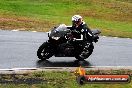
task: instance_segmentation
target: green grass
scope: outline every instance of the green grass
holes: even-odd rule
[[[44,82],[37,84],[24,84],[26,83],[20,84],[22,83],[18,84],[12,84],[14,83],[6,84],[0,84],[0,88],[131,88],[132,86],[132,82],[128,83],[118,84],[120,83],[116,84],[118,83],[112,84],[106,84],[102,83],[98,84],[85,84],[81,86],[82,85],[77,84],[76,80],[76,76],[71,72],[61,71],[56,72],[58,71],[39,71],[41,72],[29,73],[26,75],[16,75],[16,78],[19,79],[26,78],[24,79],[33,78],[38,78],[46,80],[46,82]],[[132,71],[130,70],[125,70],[121,69],[123,70],[93,70],[87,71],[87,74],[97,74],[95,75],[100,74],[132,74]],[[6,80],[8,77],[8,80],[12,80],[14,78],[10,79],[10,75],[5,76]]]
[[[51,27],[59,24],[64,23],[67,25],[71,25],[71,17],[75,14],[79,14],[84,17],[84,22],[85,20],[88,25],[89,23],[90,28],[97,28],[101,29],[103,35],[111,36],[128,37],[132,38],[132,4],[131,0],[80,0],[53,0],[0,0],[0,28],[5,29],[10,29],[23,28],[26,30],[27,30],[48,31]]]

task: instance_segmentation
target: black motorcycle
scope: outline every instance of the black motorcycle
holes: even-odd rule
[[[99,38],[99,34],[102,33],[98,30],[92,30],[92,31],[94,35],[93,42],[76,39],[74,38],[73,34],[77,32],[76,31],[70,30],[69,27],[62,24],[58,26],[51,29],[51,30],[48,34],[49,40],[43,43],[39,48],[37,52],[37,55],[39,59],[44,60],[48,59],[54,55],[56,57],[74,57],[79,60],[83,60],[87,58],[92,54],[94,47],[93,43],[94,42],[96,42],[97,42]]]

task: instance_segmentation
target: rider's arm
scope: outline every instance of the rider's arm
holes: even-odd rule
[[[74,38],[76,39],[74,40],[83,40],[83,35],[81,33],[81,38],[79,39]]]
[[[72,26],[67,26],[66,25],[67,29],[73,30]]]
[[[85,24],[83,26],[83,31],[84,29],[83,34],[84,40],[93,41],[93,38],[94,36],[92,32],[89,27]]]

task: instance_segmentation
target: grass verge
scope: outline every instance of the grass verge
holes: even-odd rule
[[[132,38],[132,4],[131,0],[84,0],[58,0],[11,0],[0,0],[0,29],[17,29],[24,30],[43,31],[49,31],[51,27],[52,27],[59,24],[64,23],[67,25],[70,25],[71,23],[71,17],[75,14],[79,14],[84,17],[84,20],[89,24],[90,28],[97,28],[101,29],[103,35],[109,36],[126,37]]]
[[[132,86],[132,82],[129,83],[119,84],[120,83],[116,84],[117,83],[113,84],[86,84],[81,86],[78,84],[77,84],[75,75],[71,72],[61,71],[43,71],[39,72],[29,73],[25,75],[17,75],[13,76],[8,74],[8,75],[1,76],[1,80],[0,81],[4,80],[2,79],[7,80],[11,82],[9,83],[2,83],[0,84],[0,88],[30,88],[28,87],[33,88],[112,88],[110,87],[115,88],[131,88]],[[122,69],[120,70],[93,70],[87,71],[87,74],[97,74],[95,75],[100,74],[129,74],[132,78],[132,70],[126,70]],[[17,83],[15,84],[12,82],[11,81],[14,80],[15,77],[15,80],[19,80],[20,82],[20,78],[21,80],[22,78],[21,83]],[[36,80],[38,80],[38,82],[33,82]],[[40,81],[41,79],[41,83]]]

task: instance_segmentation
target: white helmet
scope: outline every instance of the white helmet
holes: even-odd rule
[[[75,15],[72,17],[72,21],[78,21],[83,18],[79,15]]]

